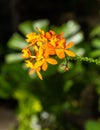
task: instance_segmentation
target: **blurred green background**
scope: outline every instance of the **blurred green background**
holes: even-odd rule
[[[0,123],[3,119],[1,115],[3,110],[7,111],[13,112],[15,121],[12,126],[11,124],[7,130],[100,130],[100,66],[93,63],[84,62],[80,61],[68,61],[69,71],[63,72],[61,65],[55,66],[49,66],[48,70],[43,74],[43,82],[35,75],[30,76],[22,58],[21,57],[21,49],[27,45],[25,41],[25,35],[30,32],[35,31],[37,26],[45,31],[52,29],[58,34],[61,32],[64,32],[64,36],[67,41],[73,41],[75,44],[72,50],[79,56],[89,57],[100,60],[100,1],[91,0],[87,1],[86,0],[78,1],[80,0],[56,1],[39,1],[41,0],[36,1],[28,0],[30,1],[18,0],[11,0],[9,1],[5,0],[0,2],[1,11],[0,15],[4,17],[0,20],[0,35],[1,39],[0,44]],[[4,122],[5,127],[6,125],[6,121],[7,115],[5,115]],[[0,125],[0,130],[6,130],[2,128],[2,122]],[[8,120],[10,120],[10,116],[8,116]],[[63,63],[66,61],[62,61]]]

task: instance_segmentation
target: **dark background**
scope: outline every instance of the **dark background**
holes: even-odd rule
[[[98,0],[1,0],[0,3],[0,40],[2,43],[6,43],[6,42],[13,32],[17,31],[18,24],[23,21],[28,20],[33,20],[38,19],[45,18],[50,20],[51,24],[57,24],[57,25],[61,24],[65,22],[69,19],[74,19],[79,22],[83,26],[84,30],[85,30],[87,26],[93,26],[99,22],[100,22],[99,20],[100,16],[99,17],[98,11],[100,7],[100,1]]]

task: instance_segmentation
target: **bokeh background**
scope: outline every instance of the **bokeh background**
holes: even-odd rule
[[[67,41],[74,41],[75,45],[72,50],[79,56],[89,57],[100,60],[100,0],[35,0],[1,0],[0,3],[0,130],[100,130],[100,66],[93,63],[84,62],[78,61],[68,61],[69,68],[68,72],[63,73],[63,69],[59,66],[53,67],[50,66],[47,72],[43,75],[44,79],[43,82],[35,76],[29,76],[28,71],[21,57],[21,49],[25,47],[26,43],[24,39],[26,34],[32,31],[36,31],[35,28],[37,26],[46,31],[50,29],[54,30],[57,33],[64,32],[64,36]]]

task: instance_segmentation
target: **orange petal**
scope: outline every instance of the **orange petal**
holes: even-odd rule
[[[49,31],[50,34],[55,35],[55,32],[52,30]]]
[[[39,48],[38,52],[36,54],[36,59],[39,60],[42,58],[43,53],[43,49],[41,48]]]
[[[46,61],[49,63],[54,65],[58,63],[57,62],[55,59],[51,58],[47,58]]]
[[[37,74],[40,79],[43,80],[41,73],[38,71],[36,71]]]
[[[48,52],[50,56],[51,55],[54,55],[55,54],[55,50],[53,46],[49,43],[47,43],[43,45],[45,52]]]
[[[48,64],[45,62],[42,66],[42,70],[45,71],[47,70]]]
[[[29,58],[31,55],[31,53],[29,49],[27,48],[26,48],[22,50],[22,54],[23,52],[22,57],[25,58]]]
[[[38,68],[39,67],[43,64],[43,60],[39,61],[34,64],[34,68]]]
[[[69,50],[65,50],[65,52],[68,56],[75,57],[75,53]]]
[[[56,49],[56,53],[59,58],[61,59],[65,58],[64,50],[62,49]]]
[[[62,32],[56,36],[58,37],[56,38],[62,39],[62,38],[64,35],[64,33]]]
[[[39,50],[37,45],[34,45],[33,47],[33,51],[34,50],[37,52]]]
[[[44,57],[47,58],[49,56],[49,52],[45,51],[44,53]]]
[[[33,68],[33,63],[30,61],[28,60],[24,61],[26,62],[26,66],[30,68]]]
[[[31,69],[29,72],[30,76],[31,75],[36,71],[33,69]]]
[[[51,34],[48,32],[46,32],[45,36],[48,40],[49,39],[51,38]]]
[[[70,48],[75,44],[73,42],[69,42],[66,46],[66,49]]]
[[[58,41],[57,45],[58,44],[57,48],[64,48],[65,43],[65,39],[61,39],[60,41]]]

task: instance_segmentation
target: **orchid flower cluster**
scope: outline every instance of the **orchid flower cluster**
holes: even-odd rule
[[[27,67],[31,69],[30,70],[29,73],[32,74],[35,72],[36,72],[38,76],[41,80],[43,79],[41,73],[41,71],[46,71],[48,67],[48,64],[56,65],[58,63],[55,57],[55,56],[59,58],[60,59],[64,59],[66,56],[75,57],[75,53],[69,50],[69,48],[70,48],[74,45],[73,42],[68,42],[70,43],[66,44],[66,40],[63,36],[63,33],[57,34],[52,30],[45,32],[39,28],[37,28],[38,33],[34,32],[32,32],[26,35],[26,40],[29,44],[24,48],[22,50],[22,57],[28,60],[25,60],[26,64]]]

